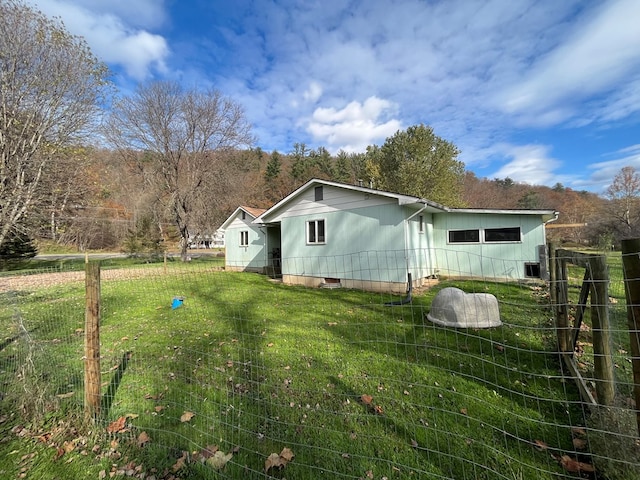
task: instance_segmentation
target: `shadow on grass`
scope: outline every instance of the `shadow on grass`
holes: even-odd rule
[[[126,369],[131,358],[132,352],[128,351],[123,353],[120,364],[118,366],[107,389],[102,398],[101,405],[101,410],[104,416],[108,416],[111,407],[118,389],[120,385]]]

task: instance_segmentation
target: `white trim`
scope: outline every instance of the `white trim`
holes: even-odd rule
[[[325,218],[315,218],[317,219],[312,219],[305,221],[305,235],[306,245],[314,246],[317,245],[323,245],[327,244],[327,223]],[[323,222],[324,234],[324,241],[319,241],[311,242],[309,239],[309,223],[315,223],[316,237],[318,236],[317,227],[319,222]]]

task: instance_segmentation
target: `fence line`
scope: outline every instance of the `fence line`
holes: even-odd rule
[[[197,261],[186,264],[175,262],[116,270],[102,269],[100,287],[100,398],[98,424],[108,438],[130,446],[125,455],[107,442],[97,452],[63,451],[74,465],[89,457],[87,472],[117,473],[134,459],[145,475],[160,478],[321,478],[573,478],[594,468],[608,478],[635,478],[627,473],[638,470],[637,431],[627,429],[626,418],[636,412],[627,403],[637,385],[629,366],[635,358],[629,342],[621,264],[612,267],[607,301],[591,296],[591,305],[608,305],[612,337],[616,396],[611,406],[594,408],[583,401],[577,388],[561,367],[551,292],[543,281],[496,282],[492,273],[476,280],[443,278],[430,289],[415,289],[410,304],[393,304],[404,294],[340,288],[320,289],[290,286],[261,275],[220,271],[219,266]],[[39,392],[66,413],[85,404],[83,366],[90,364],[84,341],[91,337],[83,276],[50,274],[0,279],[0,322],[4,337],[0,351],[0,380],[3,412],[28,403],[21,391]],[[491,294],[497,298],[502,326],[487,329],[443,327],[425,318],[437,293],[447,287],[459,288],[469,294]],[[574,351],[575,363],[589,389],[596,387],[592,309],[584,312]],[[447,252],[446,270],[467,278],[466,265],[491,265],[494,272],[512,271],[499,259],[479,259],[464,252]],[[582,273],[569,265],[562,281],[567,285],[565,306],[570,319],[579,312]],[[387,265],[396,252],[363,252],[356,266],[368,276]],[[322,259],[327,267],[345,275],[348,263],[344,257]],[[29,350],[32,360],[28,376],[22,373]],[[302,269],[317,259],[298,259]]]

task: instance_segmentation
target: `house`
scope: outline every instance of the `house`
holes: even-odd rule
[[[227,270],[263,272],[269,263],[266,253],[266,244],[263,226],[252,222],[266,210],[240,206],[228,217],[218,230],[224,232],[224,236],[226,249],[225,254],[225,266]]]
[[[557,212],[550,210],[515,210],[450,208],[425,199],[314,178],[268,209],[261,212],[241,206],[223,225],[226,230],[227,269],[281,273],[284,283],[312,286],[333,285],[377,291],[404,292],[410,274],[414,286],[421,286],[426,279],[440,275],[515,280],[544,277],[546,273],[544,257],[546,239],[545,224],[557,219]]]

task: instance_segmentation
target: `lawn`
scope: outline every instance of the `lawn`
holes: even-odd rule
[[[119,472],[140,478],[286,478],[290,479],[355,478],[555,479],[574,475],[561,465],[562,455],[585,460],[572,442],[586,421],[575,385],[561,374],[553,348],[555,338],[545,290],[527,285],[444,281],[431,290],[417,293],[410,305],[384,306],[398,297],[344,289],[311,289],[282,285],[261,275],[218,271],[205,263],[177,264],[149,266],[147,274],[102,282],[102,415],[96,423],[82,420],[84,282],[73,282],[35,290],[0,293],[0,323],[3,333],[0,359],[1,405],[0,477],[5,478],[104,478]],[[468,292],[488,292],[497,296],[504,326],[487,330],[447,329],[424,320],[433,296],[443,286],[456,286]],[[182,307],[171,309],[173,296],[185,297]],[[36,417],[30,416],[44,406],[50,410]]]

